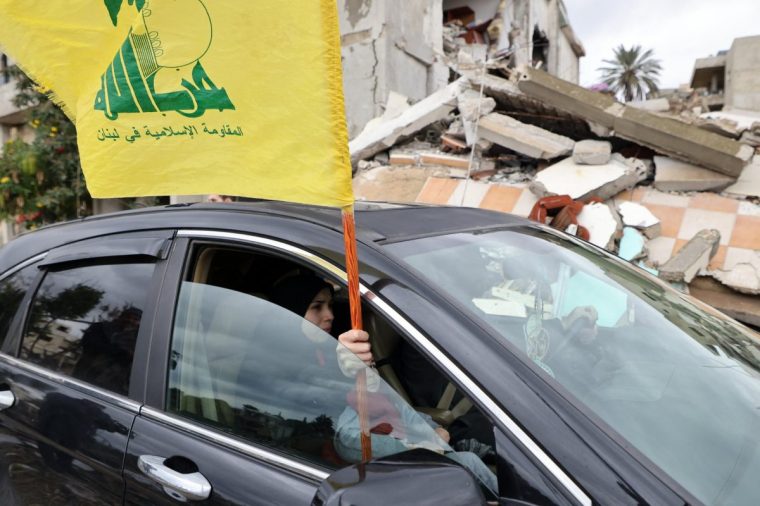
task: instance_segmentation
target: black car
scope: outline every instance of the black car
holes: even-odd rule
[[[369,331],[376,367],[366,367],[328,334],[271,301],[273,287],[292,276],[315,275],[333,285],[333,336],[349,328],[340,212],[332,209],[266,202],[172,206],[89,218],[25,234],[0,250],[0,504],[166,504],[196,500],[214,504],[557,504],[606,505],[757,504],[760,499],[760,348],[754,332],[600,249],[569,236],[513,216],[475,209],[359,204],[356,215],[365,329]],[[355,376],[364,370],[373,459],[362,460]],[[436,428],[446,428],[450,438],[439,437]]]

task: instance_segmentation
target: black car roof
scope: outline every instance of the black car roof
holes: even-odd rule
[[[64,244],[108,234],[146,230],[202,227],[244,231],[248,228],[246,220],[250,215],[265,214],[306,221],[337,231],[342,231],[342,219],[340,209],[270,201],[253,201],[221,204],[203,203],[155,207],[94,216],[44,227],[36,231],[23,234],[0,249],[0,273],[38,254]],[[367,243],[403,240],[416,237],[526,223],[524,219],[511,215],[481,209],[357,202],[355,206],[357,233],[357,240]]]

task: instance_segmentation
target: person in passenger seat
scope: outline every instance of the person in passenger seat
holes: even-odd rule
[[[270,301],[302,317],[325,332],[332,335],[334,316],[332,309],[332,303],[334,292],[333,286],[314,275],[300,274],[283,279],[274,285]],[[357,346],[357,356],[364,361],[371,358],[368,341],[369,337],[368,333],[362,330],[350,330],[341,334],[337,339],[355,342],[366,342],[366,352],[362,350],[365,346]]]
[[[417,412],[393,393],[389,386],[386,392],[379,391],[379,376],[370,373],[368,377],[370,428],[374,456],[387,456],[413,448],[427,448],[447,455],[470,470],[492,491],[496,492],[496,478],[477,455],[468,451],[454,451],[447,445],[450,437],[447,430],[437,424],[428,416]],[[308,336],[315,326],[324,332],[331,333],[334,316],[332,309],[333,286],[314,275],[299,274],[282,280],[274,285],[271,298],[272,302],[304,318],[303,332]],[[360,462],[361,450],[355,392],[351,391],[347,397],[347,407],[337,422],[335,445],[341,458],[351,462]],[[361,330],[349,330],[338,337],[339,341],[358,343],[356,356],[348,360],[355,363],[350,369],[355,373],[360,360],[366,362],[371,359],[368,332]],[[348,357],[342,356],[343,347],[338,347],[338,360],[345,375],[352,375],[345,366]]]

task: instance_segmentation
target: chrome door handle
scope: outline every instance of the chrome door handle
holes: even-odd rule
[[[10,389],[6,390],[0,391],[0,411],[4,410],[11,407],[15,404],[15,396]]]
[[[205,500],[210,496],[212,488],[207,479],[199,472],[183,474],[168,467],[164,464],[166,459],[158,456],[143,455],[138,458],[138,468],[151,479],[163,486],[165,492],[174,499],[181,501],[185,501],[189,500],[198,501]]]

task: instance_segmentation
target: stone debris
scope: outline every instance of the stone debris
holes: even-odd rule
[[[760,133],[756,132],[749,131],[745,131],[740,137],[740,141],[751,146],[756,148],[760,146]]]
[[[604,165],[608,163],[611,157],[612,147],[610,143],[606,141],[583,140],[575,143],[572,156],[573,161],[577,164],[582,165]]]
[[[480,120],[478,132],[481,137],[501,146],[521,154],[535,158],[548,160],[568,155],[572,152],[575,143],[572,139],[556,134],[535,126],[526,124],[508,116],[497,113],[491,113]]]
[[[459,95],[457,101],[460,117],[463,123],[466,141],[468,146],[475,144],[478,139],[476,124],[481,117],[489,114],[497,107],[494,98],[486,97],[481,98],[479,92],[469,88]]]
[[[395,145],[398,141],[409,137],[435,122],[446,118],[456,107],[457,98],[466,84],[466,80],[462,78],[417,103],[392,119],[369,125],[354,139],[349,142],[352,163],[370,157]]]
[[[659,236],[661,232],[661,225],[660,221],[649,209],[642,205],[634,202],[624,201],[618,204],[618,210],[622,218],[624,225],[628,227],[633,227],[642,231],[647,238],[653,239]]]
[[[689,292],[690,285],[706,279],[736,295],[760,293],[760,260],[732,261],[739,252],[760,252],[760,244],[737,235],[733,224],[747,228],[760,211],[760,153],[760,114],[740,111],[702,113],[715,105],[690,91],[681,91],[641,102],[619,103],[610,95],[586,89],[499,55],[507,46],[488,37],[509,29],[501,19],[494,26],[446,24],[443,31],[444,62],[449,66],[452,83],[410,106],[408,98],[391,92],[383,113],[350,142],[351,160],[357,171],[354,179],[357,198],[364,199],[474,206],[528,215],[539,199],[566,196],[580,206],[568,233],[586,230],[590,241]],[[684,245],[685,236],[704,226],[719,229],[725,235],[719,252],[713,232],[702,231]]]
[[[656,99],[647,100],[639,101],[632,101],[627,104],[631,107],[647,111],[654,112],[664,112],[669,111],[670,107],[670,102],[665,98],[658,98]]]
[[[634,228],[627,226],[623,228],[623,234],[620,241],[618,256],[623,259],[631,262],[646,257],[646,240],[642,234]]]
[[[586,228],[590,234],[589,242],[612,252],[616,250],[615,243],[622,233],[622,223],[618,214],[612,206],[602,203],[593,203],[583,207],[582,211],[578,216],[578,225]]]
[[[760,295],[760,251],[751,251],[747,250],[742,252],[741,258],[737,258],[729,270],[717,269],[710,272],[710,275],[721,283],[740,293],[755,295]]]
[[[707,269],[709,262],[717,252],[720,239],[720,231],[712,229],[706,229],[700,231],[688,242],[669,260],[659,268],[659,277],[667,281],[677,283],[690,283],[700,271]]]
[[[662,191],[721,191],[734,183],[737,179],[710,170],[664,156],[654,156],[655,172],[654,187]]]

